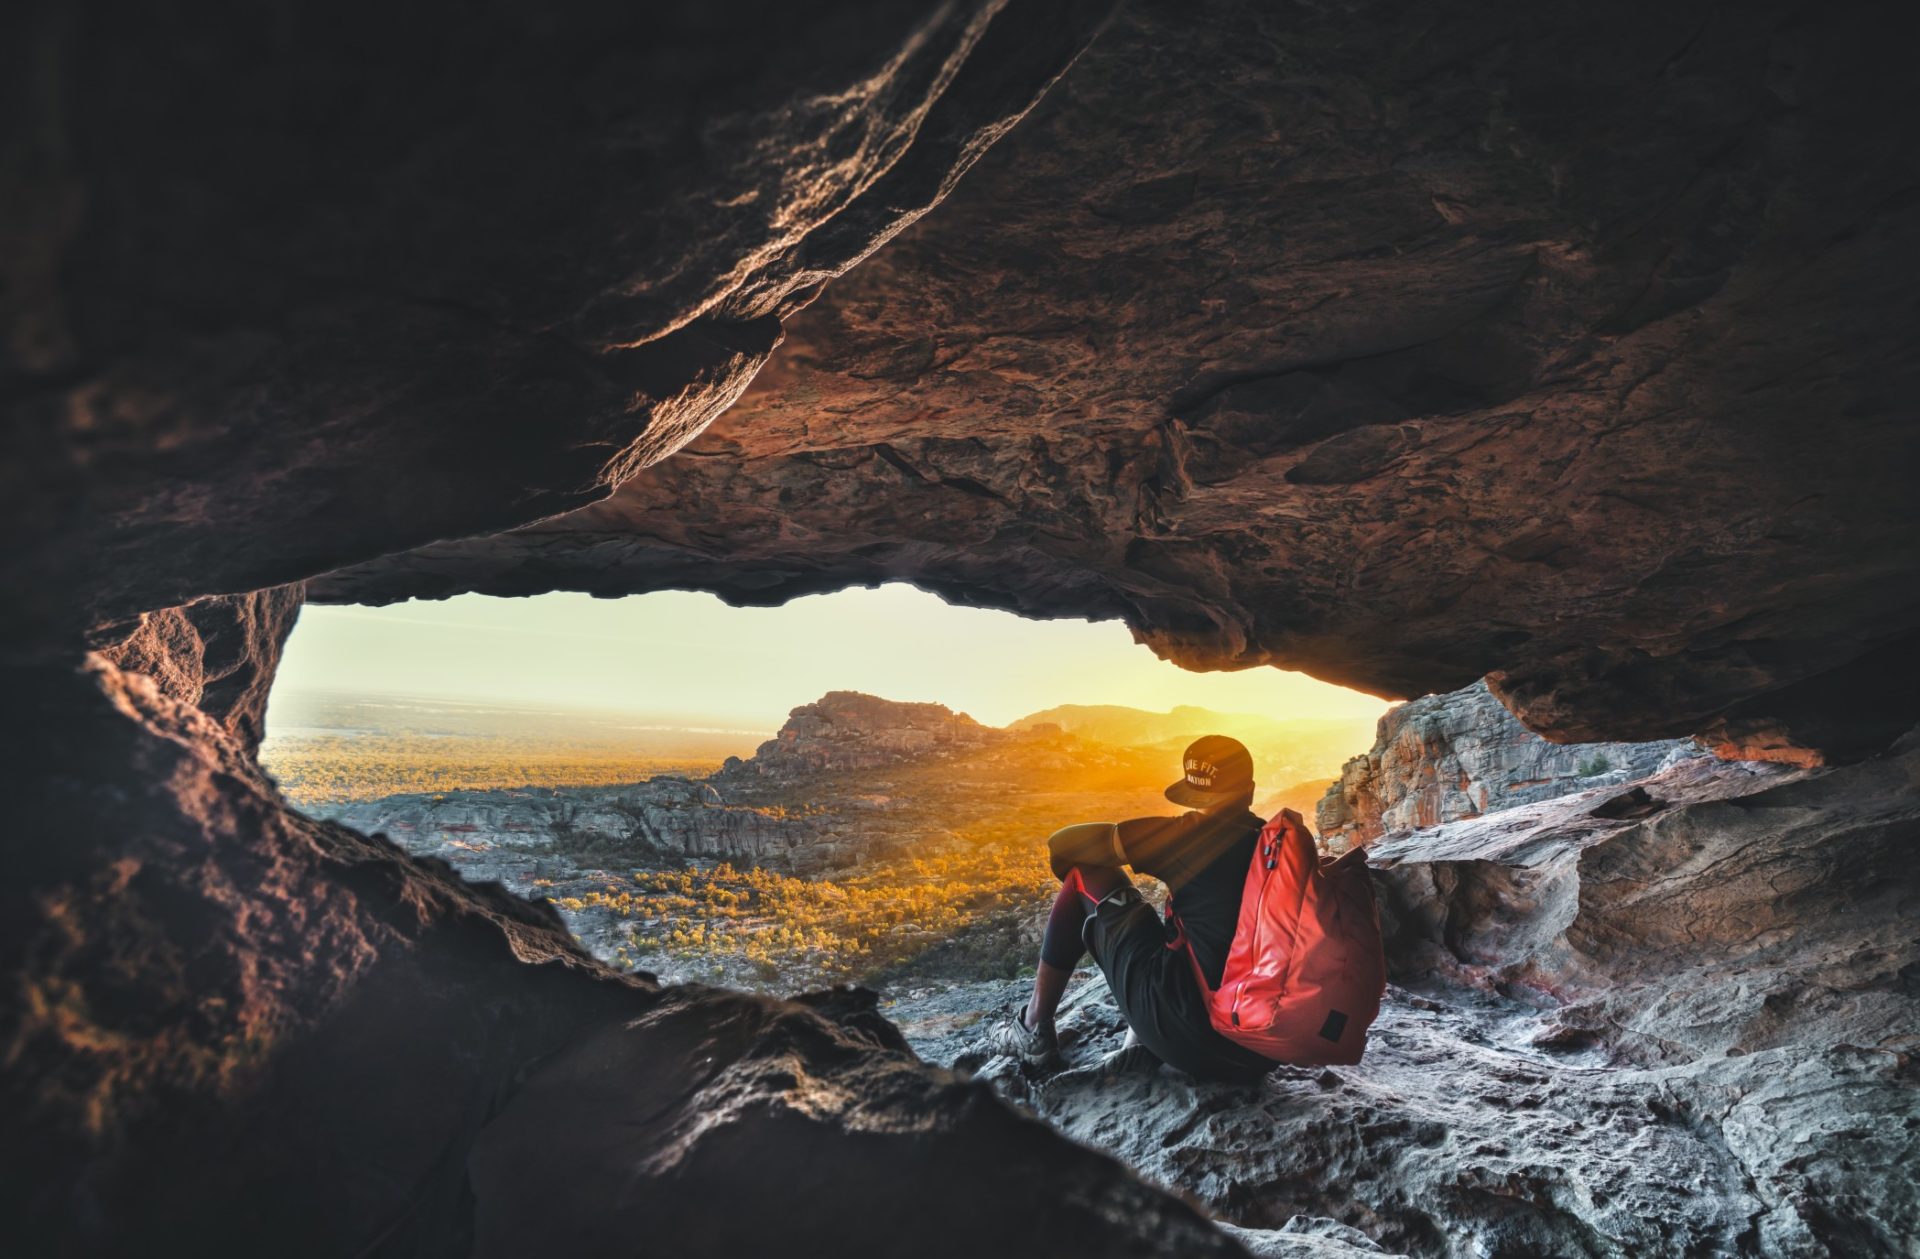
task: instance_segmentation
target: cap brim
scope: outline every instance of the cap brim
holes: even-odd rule
[[[1166,788],[1164,794],[1169,801],[1186,807],[1203,809],[1232,801],[1245,793],[1239,792],[1205,792],[1193,787],[1183,777]]]

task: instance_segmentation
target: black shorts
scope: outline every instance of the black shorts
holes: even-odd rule
[[[1164,921],[1134,888],[1125,888],[1101,902],[1083,926],[1083,939],[1106,978],[1121,1013],[1140,1041],[1168,1064],[1199,1077],[1232,1082],[1253,1082],[1266,1074],[1277,1064],[1220,1035],[1211,1025],[1204,992],[1185,949],[1169,949]]]

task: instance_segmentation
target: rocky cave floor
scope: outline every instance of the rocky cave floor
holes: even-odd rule
[[[1110,1152],[1158,1183],[1188,1195],[1239,1234],[1257,1255],[1462,1254],[1497,1256],[1732,1253],[1768,1208],[1753,1192],[1751,1176],[1714,1119],[1694,1108],[1701,1070],[1616,1064],[1597,1046],[1556,1047],[1554,1013],[1483,995],[1390,990],[1363,1063],[1355,1067],[1278,1068],[1255,1088],[1206,1083],[1170,1067],[1108,1073],[1102,1061],[1121,1046],[1125,1026],[1097,970],[1083,970],[1061,1013],[1064,1070],[1042,1075],[980,1050],[980,1033],[1025,998],[1025,981],[996,981],[909,990],[884,1008],[923,1059],[972,1073],[1082,1142]]]
[[[1570,793],[1385,836],[1369,844],[1394,980],[1362,1064],[1336,1068],[1278,1068],[1254,1088],[1203,1083],[1168,1067],[1120,1072],[1105,1066],[1125,1028],[1097,970],[1086,963],[1062,1011],[1063,1070],[1041,1075],[979,1049],[985,1029],[1025,1000],[1027,982],[920,957],[885,981],[879,1007],[922,1060],[983,1082],[1073,1140],[1106,1152],[1220,1220],[1252,1253],[1280,1257],[1386,1254],[1511,1259],[1540,1256],[1913,1255],[1920,1240],[1920,1199],[1911,1169],[1920,1150],[1920,942],[1912,928],[1920,902],[1910,855],[1920,828],[1920,735],[1859,766],[1812,770],[1693,756],[1648,758],[1632,782],[1582,780]],[[609,870],[571,867],[517,846],[435,849],[470,879],[501,879],[517,893],[557,897],[608,882]],[[600,957],[615,957],[628,939],[606,913],[574,912],[567,924]],[[778,987],[811,982],[797,966]]]
[[[1911,867],[1920,748],[1911,738],[1903,752],[1866,765],[1813,773],[1711,762],[1676,766],[1630,787],[1596,791],[1384,840],[1374,858],[1395,977],[1361,1065],[1277,1069],[1254,1088],[1203,1083],[1170,1068],[1111,1073],[1101,1065],[1125,1031],[1098,971],[1084,968],[1061,1011],[1065,1071],[1042,1077],[978,1048],[984,1028],[1025,998],[1023,980],[900,988],[882,1008],[924,1059],[982,1078],[1074,1139],[1108,1152],[1234,1227],[1254,1253],[1292,1256],[1373,1253],[1458,1256],[1913,1255],[1920,1244],[1920,1199],[1912,1168],[1920,1147],[1920,991],[1912,877],[1883,872]]]

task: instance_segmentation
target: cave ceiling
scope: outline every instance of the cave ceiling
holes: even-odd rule
[[[1556,739],[1707,734],[1731,752],[1879,746],[1915,717],[1920,531],[1914,512],[1919,113],[1878,6],[1131,4],[1101,32],[1105,5],[887,6],[691,6],[669,40],[639,37],[616,5],[555,25],[532,10],[446,40],[430,15],[391,31],[391,56],[330,95],[328,74],[365,52],[299,26],[242,33],[301,44],[304,76],[239,75],[223,92],[185,86],[129,53],[71,61],[85,93],[16,148],[39,173],[7,312],[15,399],[32,458],[8,463],[10,651],[68,634],[113,640],[143,611],[315,576],[310,598],[376,601],[477,591],[708,589],[744,603],[891,579],[1022,614],[1121,617],[1154,649],[1194,668],[1283,665],[1394,697],[1452,688],[1483,675],[1528,724]],[[50,20],[22,47],[69,38]]]
[[[706,589],[751,604],[862,582],[911,580],[956,600],[1033,614],[1123,617],[1155,650],[1196,668],[1279,664],[1392,696],[1450,689],[1486,674],[1525,721],[1556,738],[1646,738],[1704,732],[1752,753],[1772,742],[1874,742],[1914,720],[1910,637],[1920,623],[1914,269],[1920,237],[1911,80],[1885,73],[1863,9],[1615,7],[1133,5],[946,203],[786,322],[786,340],[741,400],[677,457],[641,472],[605,501],[501,537],[449,542],[323,578],[312,597],[363,600],[482,591]]]
[[[7,101],[0,160],[9,190],[0,304],[11,455],[0,474],[8,604],[0,614],[0,645],[12,659],[118,639],[137,615],[209,595],[239,594],[447,537],[496,532],[591,502],[636,469],[675,450],[736,398],[780,338],[782,317],[940,199],[977,156],[1027,111],[1105,20],[1111,1],[973,0],[955,3],[729,0],[703,4],[523,3],[390,5],[356,1],[252,8],[22,5],[0,19]]]

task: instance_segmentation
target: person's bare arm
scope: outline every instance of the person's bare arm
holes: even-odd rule
[[[1118,867],[1126,864],[1125,854],[1120,848],[1117,824],[1110,823],[1084,823],[1066,827],[1054,833],[1048,842],[1051,864],[1056,877],[1065,878],[1067,870],[1075,865]]]

